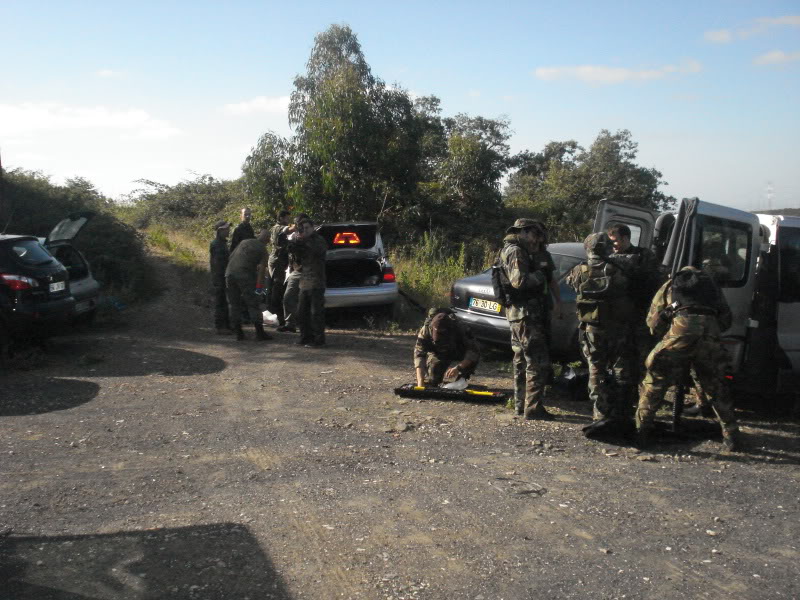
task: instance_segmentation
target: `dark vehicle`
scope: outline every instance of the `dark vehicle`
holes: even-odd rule
[[[377,223],[371,222],[324,224],[317,228],[317,232],[326,240],[329,249],[326,256],[326,285],[325,302],[326,308],[381,307],[391,308],[398,298],[399,292],[392,264],[388,261],[380,233],[377,228]]]
[[[510,347],[510,329],[505,314],[505,309],[498,303],[493,291],[491,279],[491,268],[482,273],[456,281],[451,290],[451,306],[458,318],[469,326],[475,336],[483,341]],[[573,267],[586,258],[585,251],[582,243],[554,243],[547,247],[553,258],[555,265],[554,277],[559,284],[562,303],[562,318],[551,320],[551,352],[554,359],[572,361],[581,359],[577,341],[578,323],[575,310],[576,293],[565,282],[566,277]]]
[[[70,292],[68,270],[34,236],[14,235],[0,235],[0,339],[4,344],[10,337],[27,334],[37,337],[45,336],[52,324],[68,322],[74,315],[75,301]]]
[[[75,308],[74,313],[77,320],[91,321],[95,314],[99,297],[100,284],[94,279],[89,264],[85,258],[71,243],[95,213],[87,211],[73,214],[58,223],[42,243],[68,271],[70,292],[75,300]]]

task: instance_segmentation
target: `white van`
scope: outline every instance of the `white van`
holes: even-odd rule
[[[631,243],[652,249],[671,275],[686,264],[712,269],[732,310],[733,323],[722,336],[731,356],[730,379],[738,396],[750,396],[759,403],[779,403],[790,398],[800,382],[800,217],[755,214],[694,199],[681,201],[677,211],[663,214],[611,201],[600,201],[593,231],[603,231],[615,223],[626,224],[631,230]],[[782,408],[775,404],[768,408]]]

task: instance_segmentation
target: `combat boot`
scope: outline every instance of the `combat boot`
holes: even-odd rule
[[[276,331],[281,332],[285,332],[296,333],[297,331],[296,327],[289,325],[284,324],[276,328]]]
[[[726,451],[733,452],[737,452],[742,450],[742,443],[740,431],[736,430],[728,433],[724,435],[723,440],[723,446]]]
[[[234,333],[235,331],[237,341],[241,341],[246,339],[245,333],[242,329],[241,325],[239,325],[234,328]]]
[[[272,336],[268,334],[264,331],[262,323],[255,323],[254,326],[256,333],[256,339],[260,341],[264,341],[273,340]]]
[[[637,448],[641,449],[645,449],[650,446],[651,440],[650,429],[641,429],[637,430],[635,441]]]
[[[552,421],[556,419],[555,415],[549,413],[544,407],[540,406],[536,408],[526,408],[524,414],[526,420],[537,420]]]

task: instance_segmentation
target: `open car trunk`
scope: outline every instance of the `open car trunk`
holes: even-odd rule
[[[375,286],[381,283],[383,274],[382,263],[373,257],[352,257],[337,259],[328,259],[326,266],[326,284],[328,288],[358,287]]]

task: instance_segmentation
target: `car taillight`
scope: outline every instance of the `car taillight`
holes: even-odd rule
[[[361,242],[360,238],[357,233],[353,232],[337,232],[333,240],[333,245],[349,245],[360,244]]]
[[[385,267],[383,274],[383,282],[395,282],[396,278],[393,267]]]
[[[39,286],[38,281],[28,277],[17,275],[2,273],[0,273],[0,280],[12,290],[18,291],[31,289]]]

